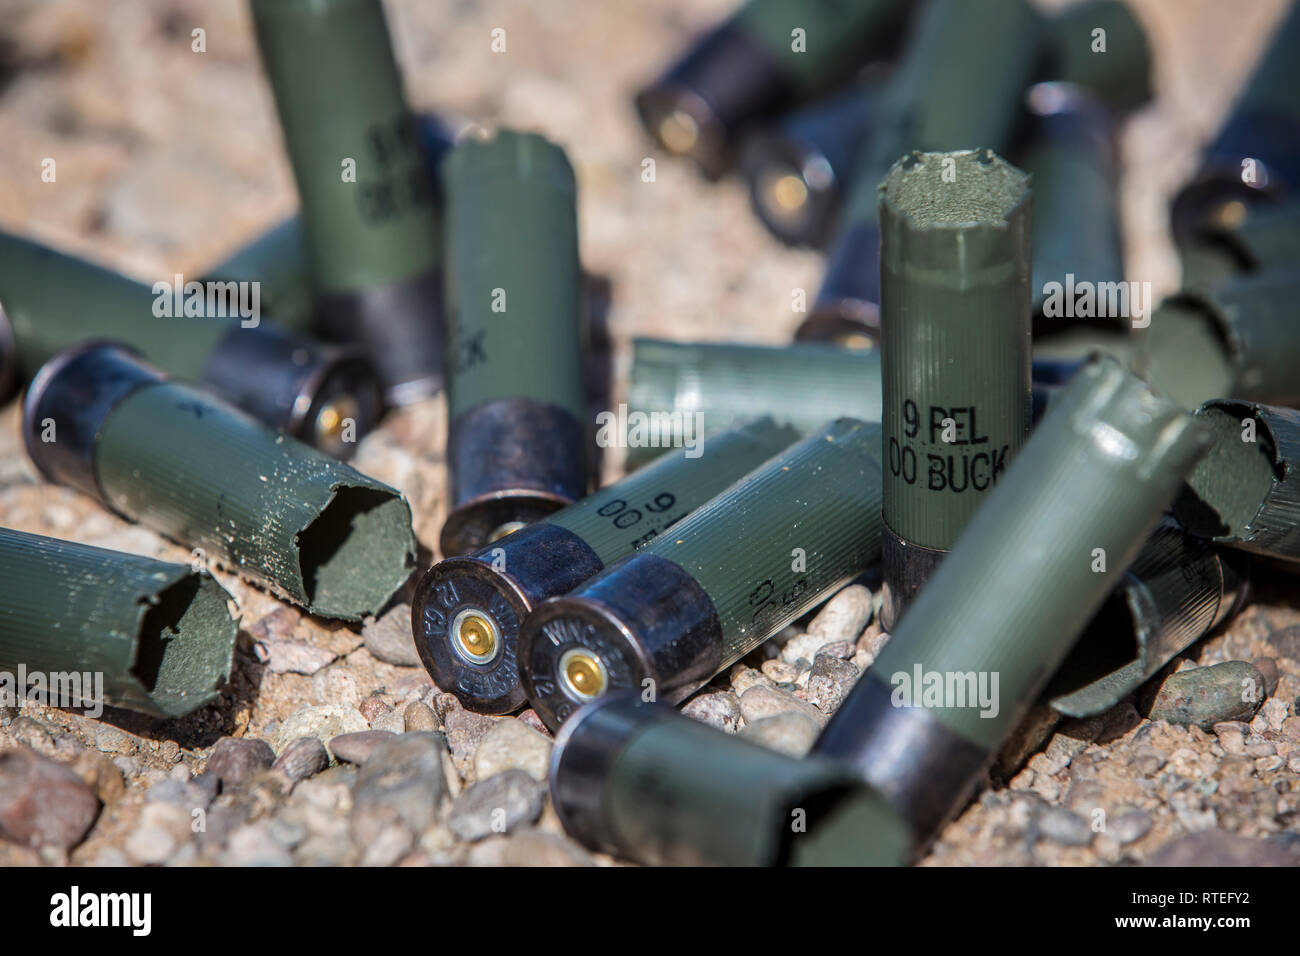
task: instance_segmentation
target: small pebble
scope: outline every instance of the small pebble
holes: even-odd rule
[[[851,584],[841,590],[830,599],[808,626],[808,633],[827,636],[839,641],[854,641],[861,633],[871,618],[873,596],[870,590],[860,584]]]
[[[552,741],[546,737],[515,719],[507,718],[498,722],[485,733],[479,743],[474,756],[475,780],[485,780],[506,770],[518,768],[527,772],[535,779],[543,783],[547,780]]]
[[[0,837],[31,848],[50,846],[67,849],[80,842],[93,824],[99,812],[100,800],[82,778],[71,769],[25,749],[0,752]]]
[[[1264,694],[1271,697],[1276,691],[1279,680],[1279,671],[1276,659],[1271,657],[1252,658],[1251,663],[1259,672],[1264,680]]]
[[[365,764],[377,748],[396,736],[389,731],[368,730],[335,736],[330,742],[329,749],[336,760],[359,765]]]
[[[820,725],[825,723],[826,717],[818,708],[774,687],[759,685],[750,688],[741,695],[740,702],[742,717],[748,722],[789,712],[802,713],[816,721]]]
[[[732,669],[729,675],[730,684],[733,693],[739,696],[754,686],[771,686],[771,681],[759,671],[748,667],[742,664],[736,664]]]
[[[807,754],[820,732],[820,726],[814,719],[800,712],[787,712],[751,721],[740,732],[740,736],[773,750],[795,757],[802,757]]]
[[[106,806],[114,803],[125,794],[126,788],[122,773],[110,758],[98,752],[86,751],[76,757],[70,765],[71,769],[79,775],[86,784],[92,788],[101,802]]]
[[[1300,717],[1296,716],[1291,716],[1283,720],[1279,728],[1279,733],[1286,739],[1293,742],[1300,741]]]
[[[383,715],[391,712],[393,708],[377,697],[371,696],[362,700],[358,706],[358,710],[366,720],[372,724],[375,720]]]
[[[1037,830],[1041,836],[1058,844],[1068,846],[1086,846],[1092,842],[1094,833],[1088,821],[1077,813],[1062,807],[1048,807],[1041,811],[1036,820]]]
[[[337,654],[320,647],[301,641],[270,638],[263,638],[254,642],[253,649],[257,658],[270,672],[280,674],[299,674],[307,676],[314,675],[337,659]]]
[[[287,848],[277,841],[274,836],[275,831],[267,824],[259,822],[245,825],[234,831],[229,837],[223,863],[228,866],[286,867],[292,865],[293,861]]]
[[[1148,748],[1137,752],[1131,760],[1131,766],[1144,776],[1152,776],[1164,767],[1167,761],[1166,757],[1153,749]]]
[[[889,633],[883,630],[878,622],[872,624],[863,632],[856,645],[859,650],[870,654],[873,659],[879,656],[890,637]]]
[[[1284,722],[1288,717],[1288,708],[1286,702],[1275,697],[1269,697],[1261,707],[1257,716],[1263,719],[1269,730],[1276,732],[1280,731]]]
[[[516,716],[521,722],[549,738],[553,736],[550,730],[545,724],[533,708],[527,708]]]
[[[819,655],[826,655],[830,657],[842,660],[851,660],[856,655],[856,644],[852,641],[840,641],[824,645],[818,652]]]
[[[568,838],[531,827],[507,836],[494,836],[475,845],[465,861],[472,866],[551,867],[592,866],[595,862],[583,848]]]
[[[352,835],[357,844],[364,846],[374,841],[387,825],[398,821],[414,833],[421,832],[436,820],[438,804],[446,790],[441,754],[446,750],[440,736],[430,733],[409,733],[390,737],[374,748],[358,771],[352,790]]]
[[[1180,671],[1167,677],[1157,693],[1151,707],[1150,716],[1152,720],[1164,720],[1174,724],[1191,725],[1207,730],[1220,721],[1252,719],[1262,699],[1264,678],[1254,666],[1244,661],[1228,661],[1217,664]],[[1259,697],[1252,700],[1251,687]]]
[[[729,733],[737,733],[742,722],[739,698],[732,692],[714,692],[696,695],[682,707],[682,714]]]
[[[207,808],[217,796],[218,780],[214,775],[203,775],[189,780],[187,771],[187,779],[181,780],[174,777],[165,779],[151,786],[146,793],[146,801],[168,803],[188,812],[197,809]]]
[[[371,655],[384,662],[404,667],[418,667],[421,663],[415,646],[412,628],[411,608],[409,604],[399,603],[377,619],[363,626],[362,633],[366,648]]]
[[[405,706],[404,715],[406,730],[412,732],[435,731],[441,728],[436,715],[432,709],[421,701],[415,701]]]
[[[330,755],[323,743],[316,736],[300,737],[286,746],[273,765],[274,769],[284,774],[291,783],[296,783],[323,771],[329,765]]]
[[[1177,838],[1167,843],[1146,858],[1145,865],[1159,867],[1216,867],[1293,866],[1297,864],[1296,856],[1273,841],[1253,839],[1216,829],[1206,829]]]
[[[402,712],[397,710],[390,710],[371,721],[371,730],[385,731],[395,734],[401,734],[406,732],[405,719]]]
[[[328,704],[302,708],[283,721],[274,734],[272,745],[278,755],[290,743],[304,736],[314,736],[326,744],[340,734],[364,731],[368,729],[368,723],[355,707],[338,704]]]
[[[225,737],[216,743],[206,765],[205,772],[214,775],[224,789],[238,787],[256,773],[271,767],[277,757],[268,743],[259,739]]]
[[[807,689],[809,700],[825,713],[830,714],[835,712],[861,675],[858,668],[849,661],[829,655],[824,650],[818,653],[814,661]]]
[[[1228,721],[1215,723],[1212,728],[1221,746],[1227,754],[1236,755],[1242,755],[1246,753],[1245,737],[1246,725],[1238,721]]]
[[[103,726],[95,733],[95,746],[98,751],[108,754],[130,755],[137,751],[137,740],[131,735],[111,726]]]
[[[447,819],[447,826],[463,840],[477,840],[490,835],[510,832],[535,821],[541,814],[544,802],[544,787],[528,773],[519,769],[511,769],[482,780],[465,789],[456,800]]]
[[[501,719],[471,712],[459,707],[458,702],[456,707],[448,709],[443,714],[442,721],[446,729],[446,737],[453,758],[463,771],[470,764],[483,736]]]
[[[791,684],[799,677],[799,670],[791,664],[779,659],[773,659],[764,662],[761,667],[762,673],[772,681],[779,684]]]
[[[147,803],[141,811],[135,828],[128,837],[123,848],[136,863],[147,865],[161,864],[169,860],[190,838],[192,817],[189,812],[168,802],[155,801]]]
[[[1270,772],[1281,768],[1285,762],[1284,758],[1275,754],[1268,756],[1262,756],[1256,759],[1254,764],[1257,772]]]

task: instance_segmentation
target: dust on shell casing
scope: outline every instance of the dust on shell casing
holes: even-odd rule
[[[520,623],[539,601],[571,590],[603,569],[606,564],[653,541],[717,493],[799,439],[796,430],[762,418],[689,447],[666,452],[650,465],[538,522],[510,534],[472,554],[439,561],[421,580],[412,602],[412,620],[418,654],[438,686],[456,695],[469,710],[504,714],[523,705],[526,700],[515,657]]]
[[[809,758],[797,759],[725,733],[684,716],[665,705],[643,703],[638,695],[615,694],[582,707],[557,734],[549,771],[552,802],[566,832],[588,848],[652,865],[797,866],[902,865],[910,858],[912,839],[908,825],[876,794],[834,762]]]
[[[540,602],[525,621],[519,636],[518,660],[524,688],[536,712],[548,726],[557,727],[583,702],[621,690],[635,690],[661,700],[678,701],[875,563],[880,556],[880,426],[844,418],[828,424],[761,465],[643,547],[613,563],[572,592]]]

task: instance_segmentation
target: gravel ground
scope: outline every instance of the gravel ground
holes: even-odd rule
[[[242,626],[232,681],[219,702],[183,720],[163,722],[111,710],[100,720],[36,706],[0,713],[0,863],[612,865],[563,837],[543,788],[550,737],[533,714],[496,719],[467,713],[414,665],[406,604],[358,630],[313,620],[216,568],[213,572],[240,603]],[[200,268],[294,209],[294,192],[242,3],[229,0],[102,5],[91,0],[0,0],[0,225],[102,260],[149,281]],[[579,176],[584,264],[613,281],[612,325],[620,374],[632,335],[785,341],[801,317],[790,311],[792,288],[816,289],[820,257],[781,248],[760,229],[734,179],[710,187],[685,166],[661,159],[655,183],[641,182],[641,159],[651,154],[628,108],[630,93],[696,29],[727,10],[728,0],[659,0],[652,4],[388,0],[412,105],[544,131],[568,148]],[[993,781],[932,846],[923,864],[1297,864],[1300,855],[1300,608],[1285,577],[1262,585],[1255,604],[1219,634],[1195,646],[1137,697],[1090,721],[1032,720],[1004,754]],[[1281,3],[1135,2],[1157,48],[1159,101],[1131,120],[1123,140],[1129,275],[1168,292],[1178,275],[1164,227],[1168,199],[1228,104]],[[695,717],[789,753],[801,754],[887,637],[871,621],[879,596],[853,586],[803,630],[789,629],[685,705]],[[20,448],[16,407],[0,409],[0,525],[183,562],[189,552],[36,479]],[[406,493],[424,546],[432,549],[443,517],[443,407],[437,400],[398,412],[362,444],[355,465]],[[1248,667],[1269,693],[1256,712],[1172,712],[1172,694],[1237,678]],[[489,53],[489,31],[507,29],[507,53]],[[57,183],[40,181],[42,158],[57,159]],[[190,52],[193,27],[207,30],[207,53]]]

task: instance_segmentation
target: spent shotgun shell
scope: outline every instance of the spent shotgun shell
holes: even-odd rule
[[[876,330],[879,326],[881,248],[878,187],[899,158],[913,151],[944,151],[980,148],[1005,151],[1023,122],[1023,95],[1040,68],[1044,20],[1026,0],[935,0],[920,13],[913,38],[898,69],[890,76],[879,106],[879,118],[865,147],[859,151],[837,233],[829,249],[824,279],[807,322],[834,324],[838,316],[858,320]]]
[[[1176,519],[1169,515],[1160,523],[1126,571],[1121,583],[1102,605],[1046,690],[1053,708],[1064,715],[1083,718],[1104,712],[1132,693],[1171,660],[1234,615],[1245,605],[1249,591],[1249,563],[1241,556],[1215,547],[1208,539],[1187,533]]]
[[[0,288],[12,326],[21,377],[26,382],[54,355],[88,339],[117,341],[141,353],[148,361],[179,379],[200,384],[261,421],[339,457],[348,457],[383,412],[382,393],[374,366],[363,356],[343,349],[324,346],[261,319],[256,287],[231,282],[218,287],[202,283],[187,283],[178,275],[151,287],[118,273],[23,238],[0,233]]]
[[[730,168],[739,133],[755,121],[770,117],[850,76],[874,56],[888,54],[900,38],[909,5],[902,0],[749,0],[731,17],[694,42],[685,55],[636,97],[636,108],[647,133],[668,152],[693,159],[707,177],[716,179]]]
[[[412,573],[415,554],[410,508],[398,492],[264,425],[202,391],[170,380],[120,345],[90,342],[62,352],[39,370],[24,399],[24,438],[30,458],[46,480],[78,489],[124,517],[138,521],[230,569],[321,616],[354,620],[379,612]]]
[[[231,597],[205,570],[14,530],[0,529],[0,669],[11,675],[18,672],[68,675],[81,685],[75,700],[48,700],[49,706],[117,706],[161,717],[180,717],[215,699],[223,682],[229,678],[238,625],[230,610]],[[18,687],[20,698],[28,688]]]
[[[252,0],[253,21],[261,59],[273,92],[300,199],[304,236],[323,338],[362,343],[381,372],[390,404],[405,404],[437,392],[443,381],[439,219],[433,183],[420,148],[416,125],[406,104],[380,0]]]
[[[450,512],[440,535],[443,557],[468,553],[577,500],[585,492],[585,394],[581,292],[574,172],[562,148],[536,134],[501,130],[489,139],[464,139],[442,165],[447,208],[448,382]]]
[[[1017,163],[1033,178],[1032,270],[1033,334],[1035,339],[1082,324],[1121,329],[1129,328],[1131,301],[1111,314],[1108,295],[1095,290],[1110,290],[1123,281],[1123,254],[1117,190],[1118,165],[1112,115],[1082,87],[1061,83],[1039,83],[1030,89],[1025,99],[1033,120],[1030,141]]]
[[[1186,487],[1175,504],[1175,514],[1190,532],[1212,538],[1216,543],[1270,558],[1300,562],[1300,477],[1296,476],[1300,462],[1300,411],[1247,401],[1218,399],[1204,403],[1195,413],[1213,432],[1213,445],[1187,478]]]
[[[1144,29],[1128,4],[1119,0],[1089,0],[1071,5],[1046,24],[1046,74],[1051,79],[1087,89],[1103,106],[1117,114],[1128,112],[1144,104],[1152,95],[1151,79],[1152,63],[1150,44]]]
[[[1300,261],[1300,203],[1263,207],[1234,203],[1221,207],[1218,215],[1189,232],[1179,245],[1183,288],[1208,289],[1235,276],[1274,269],[1294,268]]]
[[[800,344],[788,347],[716,342],[685,342],[640,338],[633,342],[633,360],[627,389],[628,421],[644,423],[647,441],[634,445],[629,439],[628,462],[645,462],[678,434],[697,438],[715,435],[759,416],[770,416],[807,434],[842,416],[877,424],[881,420],[880,358],[879,351],[846,349],[822,344]]]
[[[295,215],[281,222],[239,249],[208,271],[208,279],[215,281],[259,282],[261,303],[278,325],[307,335],[320,332],[302,217]],[[438,116],[423,113],[416,116],[416,134],[423,159],[436,189],[439,164],[453,142],[452,132]]]
[[[1080,371],[1048,413],[911,607],[890,639],[819,737],[812,752],[851,763],[913,823],[921,839],[934,832],[960,805],[991,758],[1069,650],[1075,638],[1133,560],[1208,442],[1204,426],[1108,358],[1099,358]]]
[[[1300,100],[1295,95],[1300,86],[1300,4],[1292,4],[1283,16],[1261,58],[1214,139],[1203,152],[1200,170],[1172,201],[1171,224],[1176,239],[1223,214],[1223,209],[1238,203],[1247,206],[1296,199],[1300,185]]]
[[[1242,275],[1205,289],[1188,288],[1166,299],[1153,313],[1137,354],[1137,369],[1151,384],[1192,409],[1207,401],[1224,396],[1273,404],[1290,405],[1300,403],[1300,329],[1295,322],[1295,304],[1300,295],[1300,267]]]
[[[701,443],[698,448],[668,451],[646,468],[472,554],[443,560],[423,576],[412,604],[413,631],[420,656],[438,686],[455,694],[468,709],[485,713],[507,713],[522,706],[526,698],[518,676],[517,639],[521,622],[538,602],[572,590],[615,560],[664,534],[683,517],[801,438],[795,430],[764,418]]]
[[[981,504],[989,497],[1027,437],[1032,422],[1030,308],[1030,194],[1028,177],[987,149],[947,153],[913,153],[898,162],[880,188],[882,239],[881,331],[884,463],[882,568],[886,586],[881,625],[890,631]]]
[[[880,549],[880,431],[877,425],[841,418],[771,459],[631,555],[625,556],[572,592],[540,602],[521,627],[518,651],[520,671],[529,702],[548,727],[558,727],[584,702],[620,690],[652,691],[655,698],[677,702],[878,561]]]
[[[822,248],[831,238],[857,152],[872,125],[882,81],[873,79],[857,82],[848,88],[790,115],[746,138],[741,154],[741,169],[748,186],[751,206],[768,230],[786,245]]]
[[[904,865],[912,850],[909,827],[884,800],[834,762],[812,758],[798,759],[733,736],[685,716],[663,704],[642,702],[637,695],[612,695],[582,707],[557,735],[549,771],[551,799],[565,831],[588,848],[650,865],[793,866]]]
[[[850,417],[873,423],[881,420],[880,350],[807,343],[779,346],[721,342],[685,342],[640,338],[634,340],[632,365],[627,392],[627,421],[642,426],[647,440],[626,450],[630,468],[649,460],[676,436],[710,436],[762,415],[793,426],[805,435],[837,417]],[[1076,336],[1058,336],[1040,360],[1036,351],[1031,373],[1035,390],[1061,387],[1094,350],[1112,351],[1112,337],[1093,336],[1096,342],[1080,342]]]

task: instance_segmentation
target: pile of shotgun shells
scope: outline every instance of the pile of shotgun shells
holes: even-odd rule
[[[23,443],[37,473],[192,552],[188,563],[0,528],[0,740],[0,861],[66,861],[144,761],[164,761],[124,850],[103,846],[94,860],[112,863],[638,863],[676,865],[910,865],[974,799],[995,819],[1032,818],[1035,836],[1120,864],[1154,826],[1138,801],[1098,809],[1086,786],[1091,747],[1151,717],[1129,773],[1159,780],[1155,737],[1197,733],[1262,781],[1277,807],[1257,849],[1205,835],[1226,821],[1181,791],[1161,796],[1200,842],[1149,856],[1167,862],[1297,861],[1289,845],[1267,839],[1300,821],[1300,634],[1273,636],[1274,657],[1182,668],[1177,661],[1300,562],[1300,340],[1291,311],[1300,288],[1300,6],[1289,9],[1169,215],[1183,286],[1159,304],[1123,273],[1117,133],[1151,97],[1152,52],[1139,18],[1120,0],[1084,0],[1048,15],[1026,0],[748,0],[637,95],[634,106],[661,159],[693,162],[707,179],[741,175],[756,215],[780,242],[825,253],[825,280],[789,346],[637,339],[626,382],[612,384],[607,283],[581,268],[575,175],[564,148],[535,133],[454,123],[408,110],[381,0],[250,0],[256,39],[298,189],[302,211],[199,276],[149,284],[22,237],[0,233],[0,393],[21,401]],[[434,554],[403,493],[347,463],[387,414],[445,395],[446,505]],[[318,700],[255,738],[248,730],[253,668],[308,676]],[[240,608],[211,567],[287,604],[240,631]],[[379,664],[369,697],[326,665],[364,646]],[[600,487],[603,453],[624,453],[626,476]],[[216,727],[225,731],[196,777],[189,770]],[[92,721],[105,709],[150,741]],[[433,681],[394,678],[390,665],[422,667]],[[72,741],[91,728],[98,754]],[[1019,796],[984,790],[992,775]],[[182,754],[168,727],[196,741]]]

